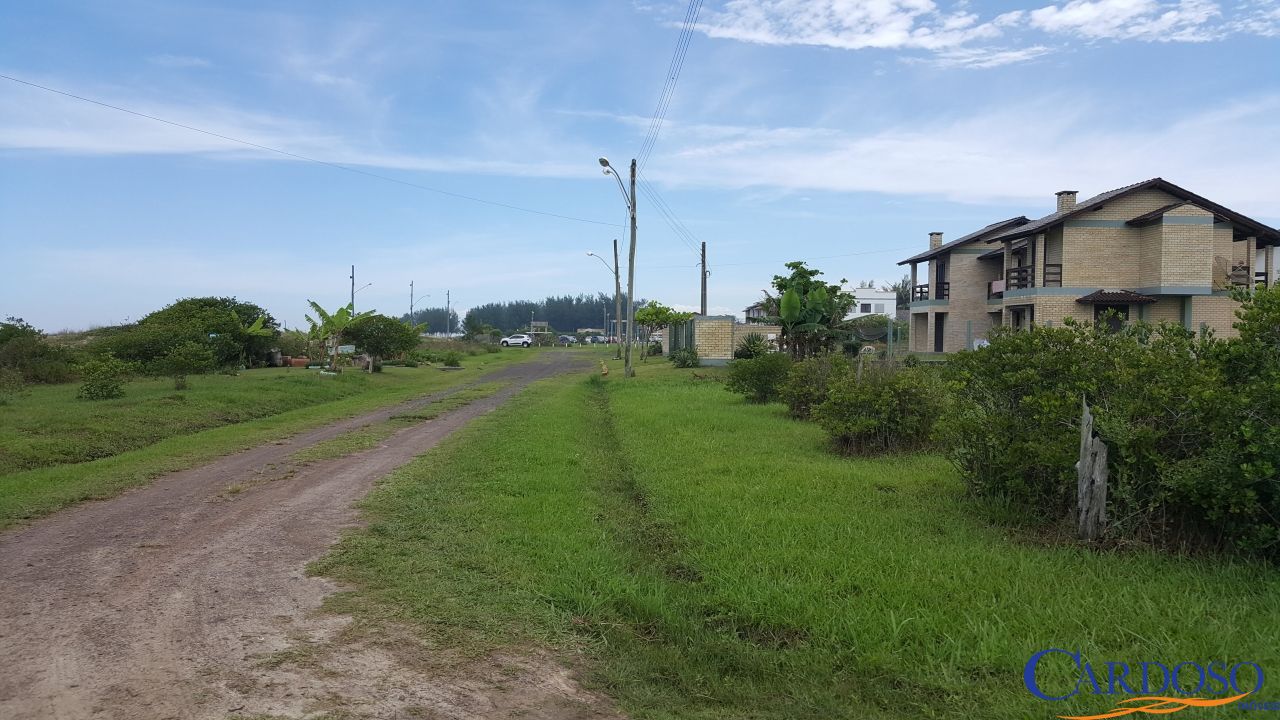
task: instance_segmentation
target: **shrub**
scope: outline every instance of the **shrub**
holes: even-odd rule
[[[90,359],[80,366],[80,375],[83,382],[77,394],[78,399],[101,400],[122,397],[124,394],[123,387],[125,380],[131,369],[129,364],[109,354]]]
[[[188,388],[187,376],[194,374],[203,374],[213,369],[214,363],[213,353],[206,345],[191,341],[186,341],[174,347],[157,365],[160,371],[173,378],[176,390],[184,390]]]
[[[19,318],[9,317],[0,326],[0,368],[6,368],[19,372],[25,383],[58,383],[70,381],[73,377],[71,354],[68,350],[50,344],[43,333]]]
[[[730,363],[726,386],[729,391],[744,395],[749,402],[764,403],[778,399],[781,386],[785,381],[792,363],[787,355],[780,353],[768,353],[757,357],[735,360]]]
[[[955,385],[956,401],[949,408],[940,433],[948,452],[975,494],[1006,499],[1023,508],[1023,515],[1048,523],[1070,517],[1075,504],[1076,471],[1082,398],[1088,401],[1096,419],[1096,430],[1108,445],[1110,533],[1171,545],[1209,545],[1280,557],[1280,487],[1274,480],[1280,473],[1280,399],[1274,389],[1280,385],[1280,288],[1240,292],[1239,337],[1225,341],[1200,336],[1179,326],[1132,324],[1117,332],[1080,323],[1018,332],[996,331],[987,347],[953,356],[946,371]]]
[[[7,404],[23,394],[26,390],[23,374],[17,370],[10,368],[0,367],[0,405]]]
[[[861,380],[848,373],[831,383],[829,397],[814,409],[813,417],[829,436],[837,450],[845,454],[868,455],[920,449],[928,444],[943,404],[943,389],[938,379],[925,369],[899,369],[873,366],[865,368]]]
[[[650,356],[661,356],[663,352],[662,342],[654,341],[649,343],[646,353]]]
[[[459,352],[451,350],[443,354],[443,365],[447,367],[461,367],[461,355]]]
[[[309,339],[308,334],[298,330],[289,330],[281,333],[277,341],[277,347],[282,355],[292,357],[301,357],[307,355],[309,347]]]
[[[814,408],[827,399],[830,383],[851,372],[852,366],[848,358],[841,354],[828,354],[802,361],[791,366],[786,379],[780,389],[780,399],[787,404],[789,413],[792,417],[800,419],[810,419]]]
[[[668,359],[676,368],[695,368],[701,365],[700,358],[696,350],[691,348],[684,348],[672,352],[668,355]]]
[[[734,350],[733,355],[735,359],[750,359],[762,356],[772,351],[768,341],[762,333],[752,332],[745,335],[738,343]]]

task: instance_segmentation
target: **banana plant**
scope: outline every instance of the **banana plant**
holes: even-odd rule
[[[359,313],[354,313],[353,306],[349,304],[340,308],[332,314],[327,311],[315,301],[309,300],[310,305],[318,320],[309,315],[304,316],[310,326],[310,334],[312,338],[322,340],[330,352],[330,370],[337,372],[337,349],[342,343],[343,336],[353,323],[365,317],[372,315],[373,311],[366,311]]]

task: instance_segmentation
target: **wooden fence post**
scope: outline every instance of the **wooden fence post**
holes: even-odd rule
[[[1098,539],[1103,533],[1106,522],[1106,503],[1108,474],[1107,461],[1107,446],[1094,432],[1094,420],[1086,401],[1082,398],[1081,436],[1079,458],[1076,467],[1078,476],[1077,511],[1078,538],[1085,540]]]

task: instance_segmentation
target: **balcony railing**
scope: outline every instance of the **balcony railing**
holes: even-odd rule
[[[929,284],[922,284],[914,286],[912,296],[912,301],[921,301],[929,299]]]
[[[1034,266],[1019,266],[1010,268],[1006,272],[1006,287],[1010,290],[1036,287]],[[1042,287],[1062,287],[1062,264],[1045,264],[1043,268]]]
[[[934,299],[938,299],[940,300],[949,298],[949,282],[941,282],[935,284],[934,291]]]
[[[988,282],[987,295],[988,299],[1002,298],[1006,284],[1006,280],[992,280]]]
[[[1018,266],[1006,270],[1006,285],[1009,290],[1029,288],[1033,286],[1034,275],[1032,266]]]

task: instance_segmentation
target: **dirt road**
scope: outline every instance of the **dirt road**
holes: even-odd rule
[[[606,702],[577,688],[565,670],[535,655],[490,659],[464,668],[425,670],[381,646],[334,643],[348,620],[316,611],[324,597],[336,589],[327,581],[305,576],[304,565],[319,556],[358,518],[354,505],[379,478],[432,447],[469,420],[500,405],[532,381],[584,366],[567,353],[546,353],[533,362],[504,369],[480,379],[511,381],[498,393],[394,434],[376,449],[283,472],[282,463],[299,449],[445,396],[448,392],[337,424],[172,475],[110,501],[81,505],[0,537],[0,718],[224,718],[242,716],[459,717],[592,718],[613,716]]]

